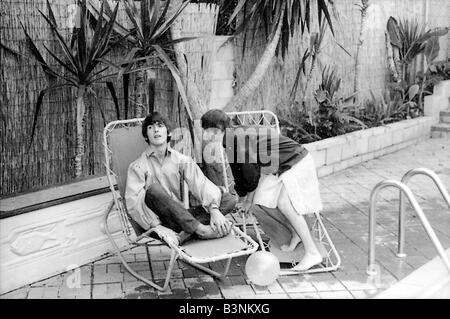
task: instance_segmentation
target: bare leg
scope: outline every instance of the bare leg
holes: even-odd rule
[[[322,261],[322,257],[316,246],[312,237],[308,226],[303,216],[297,213],[294,208],[288,196],[286,191],[283,186],[278,202],[278,207],[291,224],[292,227],[299,236],[303,242],[305,249],[305,255],[301,261],[294,267],[291,269],[294,270],[303,271],[308,269]]]
[[[287,224],[288,228],[290,229],[292,238],[289,244],[283,245],[280,248],[282,251],[287,252],[293,251],[301,241],[301,239],[297,233],[292,227],[290,224]]]

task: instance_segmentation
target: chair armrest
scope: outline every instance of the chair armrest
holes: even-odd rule
[[[140,235],[136,237],[135,241],[137,242],[138,241],[144,238],[149,236],[150,234],[154,232],[158,234],[159,235],[156,229],[157,228],[149,228],[149,229]]]
[[[150,228],[146,231],[137,237],[136,238],[136,242],[146,237],[150,237],[148,236],[152,233],[156,233],[161,240],[163,242],[171,248],[177,249],[178,251],[178,245],[175,245],[171,242],[166,240],[166,236],[162,235],[159,230],[155,227],[151,228]]]

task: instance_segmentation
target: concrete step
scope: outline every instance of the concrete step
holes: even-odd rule
[[[431,137],[434,138],[450,138],[450,124],[446,123],[442,123],[434,125],[431,128]]]
[[[450,110],[445,110],[440,112],[440,123],[450,124]]]

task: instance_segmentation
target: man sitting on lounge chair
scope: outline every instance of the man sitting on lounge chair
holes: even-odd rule
[[[223,215],[232,211],[236,204],[236,198],[208,180],[193,159],[176,151],[169,146],[171,125],[168,120],[155,111],[145,118],[142,125],[142,134],[148,146],[138,159],[131,163],[128,169],[126,190],[125,195],[127,208],[131,217],[144,229],[155,228],[155,232],[161,237],[176,244],[180,244],[194,234],[203,239],[217,238],[227,235],[231,230],[231,222]],[[201,202],[201,206],[186,209],[182,202],[183,182],[186,181],[192,194]]]

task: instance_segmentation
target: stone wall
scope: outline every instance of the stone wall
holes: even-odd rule
[[[311,153],[315,161],[317,172],[319,177],[331,174],[349,167],[396,151],[413,144],[422,139],[429,138],[432,121],[432,117],[422,117],[394,123],[384,126],[363,130],[357,131],[339,136],[326,139],[304,145]]]

